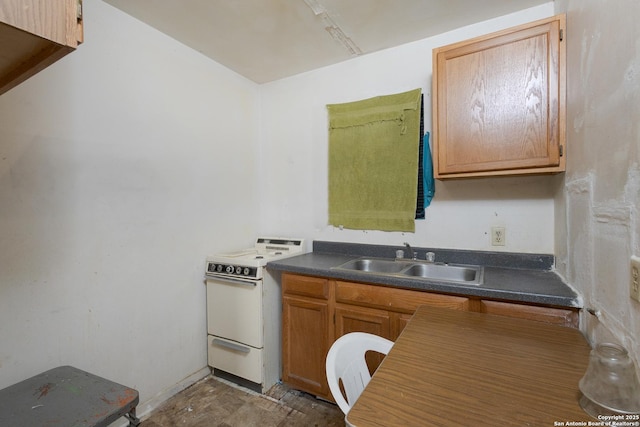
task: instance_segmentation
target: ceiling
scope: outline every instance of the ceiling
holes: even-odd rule
[[[548,0],[278,0],[103,0],[110,4],[257,83],[264,83],[343,61],[358,56],[436,35],[461,27],[549,2]]]

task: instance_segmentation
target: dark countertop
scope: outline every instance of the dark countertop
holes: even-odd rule
[[[306,254],[269,262],[267,268],[274,271],[287,272],[395,287],[436,292],[455,295],[480,297],[510,301],[550,305],[565,307],[582,308],[582,298],[552,270],[553,256],[544,255],[519,254],[415,248],[422,257],[425,251],[436,252],[436,261],[460,264],[484,265],[484,279],[482,285],[469,285],[432,280],[387,276],[370,272],[343,270],[334,268],[352,259],[364,256],[370,257],[391,258],[395,257],[395,250],[403,247],[335,243],[327,242],[314,242],[314,251]]]

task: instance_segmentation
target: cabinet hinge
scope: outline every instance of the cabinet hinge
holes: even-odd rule
[[[559,37],[560,41],[563,41],[564,37],[564,30],[562,29],[560,29],[559,33]]]
[[[564,149],[563,151],[563,145],[559,145],[559,156],[562,157],[564,153],[563,154]]]

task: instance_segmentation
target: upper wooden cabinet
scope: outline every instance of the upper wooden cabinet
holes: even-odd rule
[[[4,93],[74,50],[83,41],[82,14],[81,0],[0,0],[0,94]]]
[[[557,173],[565,170],[565,73],[565,16],[560,15],[433,50],[433,152],[435,177],[440,179],[498,175],[511,175]]]

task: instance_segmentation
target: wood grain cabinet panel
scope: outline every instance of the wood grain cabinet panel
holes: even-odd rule
[[[299,275],[294,275],[285,273],[282,277],[282,289],[284,294],[297,295],[327,300],[329,297],[329,283],[328,279],[315,277]]]
[[[439,179],[494,175],[509,175],[555,173],[565,171],[565,41],[565,16],[561,15],[433,50],[433,147],[435,176]]]
[[[335,310],[335,339],[352,332],[364,332],[369,333],[389,339],[394,339],[391,335],[391,313],[385,310],[382,310],[343,304],[337,304]],[[373,374],[382,361],[384,356],[374,352],[367,352],[366,358],[370,373]]]
[[[391,340],[395,341],[402,332],[411,319],[414,314],[400,313],[392,313],[391,318]]]
[[[338,304],[335,309],[335,315],[336,339],[341,336],[351,332],[365,332],[373,334],[389,339],[391,338],[390,331],[390,314],[388,311],[350,305]]]
[[[336,301],[342,303],[364,306],[383,309],[394,312],[414,313],[417,308],[422,305],[436,306],[461,310],[468,310],[469,299],[465,297],[452,296],[413,290],[404,289],[348,282],[336,281]]]
[[[2,0],[0,4],[0,94],[4,93],[74,50],[83,41],[82,0]]]
[[[283,356],[283,364],[282,381],[296,388],[321,397],[331,398],[326,379],[325,368],[326,356],[331,342],[329,334],[330,316],[329,307],[326,301],[300,297],[285,296],[283,298],[283,329],[282,334]]]
[[[574,328],[578,328],[579,322],[579,314],[578,309],[548,307],[487,300],[481,300],[481,312],[531,320]]]

